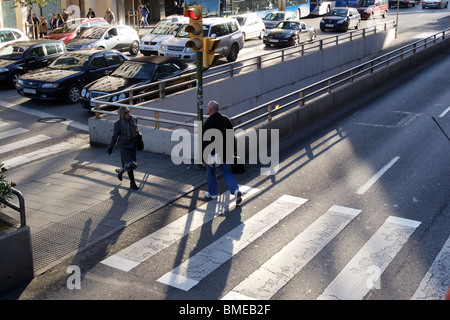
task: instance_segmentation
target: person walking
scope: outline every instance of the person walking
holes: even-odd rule
[[[95,13],[92,8],[89,8],[88,11],[87,16],[86,16],[88,19],[95,18],[96,14],[95,16]]]
[[[41,38],[46,35],[47,35],[48,31],[48,23],[44,15],[41,16],[40,27],[40,36]]]
[[[32,16],[31,21],[33,28],[33,35],[34,39],[38,39],[39,32],[39,28],[40,22],[35,13],[33,13]]]
[[[115,16],[113,12],[112,12],[110,8],[107,8],[106,12],[104,16],[104,19],[110,24],[114,24],[115,20]]]
[[[141,6],[142,22],[142,28],[149,27],[148,20],[149,11],[145,3]]]
[[[208,145],[215,141],[203,141],[202,146],[202,155],[209,158],[214,157],[218,161],[214,164],[207,160],[208,162],[202,161],[202,165],[206,167],[206,175],[208,190],[205,194],[205,197],[211,199],[216,199],[218,194],[217,186],[216,167],[220,167],[224,178],[230,193],[235,195],[235,200],[237,205],[242,202],[242,195],[234,176],[231,163],[227,163],[226,132],[228,130],[233,130],[233,125],[231,121],[227,116],[223,115],[219,112],[219,103],[213,100],[208,102],[207,111],[210,115],[203,125],[202,133],[204,138],[206,132],[210,129],[215,129],[219,130],[222,136],[223,145],[221,150],[214,150],[214,154],[205,154],[205,150]],[[227,149],[234,150],[234,144],[233,147]],[[234,153],[233,155],[227,155],[230,157],[234,157]],[[234,137],[233,139],[233,145],[234,143]]]
[[[137,167],[137,148],[136,137],[140,132],[137,123],[137,119],[130,115],[130,110],[126,107],[120,107],[118,111],[119,119],[114,124],[112,137],[107,149],[107,152],[110,156],[116,144],[120,152],[122,168],[116,170],[119,180],[122,181],[122,174],[126,171],[130,180],[130,189],[138,190],[140,188],[135,184],[134,171]]]

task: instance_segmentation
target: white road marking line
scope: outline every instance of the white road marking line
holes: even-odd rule
[[[433,262],[411,299],[414,300],[442,300],[444,297],[450,285],[450,236]]]
[[[72,150],[76,147],[74,145],[66,142],[64,142],[33,152],[29,153],[7,160],[3,161],[5,168],[10,169],[18,166],[50,155],[59,153],[68,150]]]
[[[37,135],[30,138],[24,139],[23,140],[8,144],[1,146],[0,147],[0,154],[9,152],[38,143],[51,139],[50,137],[40,134],[42,135]]]
[[[0,132],[0,139],[2,139],[7,138],[12,136],[17,135],[28,132],[29,130],[22,128],[14,128],[16,129],[7,130],[9,131]],[[0,125],[1,127],[1,122]]]
[[[223,297],[223,300],[244,299],[255,299],[268,300],[286,284],[310,261],[342,230],[362,211],[360,210],[338,206],[333,206],[324,214],[302,232],[293,240],[258,269]]]
[[[360,187],[357,191],[358,194],[363,194],[380,178],[388,169],[394,165],[396,161],[401,157],[397,156],[394,158],[386,165],[379,171],[367,181],[364,185]]]
[[[450,110],[450,105],[446,110],[439,115],[439,117],[444,117]]]
[[[231,197],[229,191],[219,196],[217,200],[212,200],[153,233],[147,236],[128,247],[120,251],[114,255],[102,261],[102,263],[127,272],[144,261],[168,247],[186,235],[212,220],[218,215],[231,210],[235,207],[235,203],[234,196]],[[249,197],[258,192],[260,190],[244,186],[239,186],[242,193],[242,197],[244,201]],[[113,265],[115,260],[115,256],[137,263],[132,268],[128,268],[133,264],[129,263],[123,268],[118,265]]]
[[[177,288],[185,291],[189,290],[200,282],[204,278],[210,274],[224,263],[251,243],[304,203],[308,200],[299,198],[292,203],[288,197],[282,197],[277,200],[208,246],[187,260],[171,271],[160,277],[157,281]]]
[[[403,218],[389,217],[370,239],[364,245],[317,299],[322,300],[328,299],[361,300],[374,287],[380,287],[379,279],[381,275],[415,230],[420,224],[420,222]]]

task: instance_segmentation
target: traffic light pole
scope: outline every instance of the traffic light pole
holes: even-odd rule
[[[203,53],[201,52],[196,52],[196,72],[197,94],[197,120],[203,123],[203,56],[202,58]]]

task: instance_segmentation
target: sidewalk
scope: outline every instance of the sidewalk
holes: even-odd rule
[[[140,190],[129,190],[129,181],[126,173],[120,182],[114,170],[120,166],[120,152],[115,148],[111,156],[107,155],[105,146],[85,146],[84,148],[22,166],[18,169],[8,170],[8,179],[17,183],[16,187],[25,196],[26,220],[31,230],[32,248],[35,274],[40,274],[80,250],[93,244],[133,222],[153,212],[205,183],[205,172],[196,170],[194,165],[173,165],[170,156],[138,151],[138,167],[134,174]],[[12,215],[19,216],[16,212],[11,210]]]

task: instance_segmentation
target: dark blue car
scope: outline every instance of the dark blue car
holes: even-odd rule
[[[360,27],[361,16],[355,8],[334,8],[327,13],[323,18],[320,23],[320,28],[322,32],[327,30],[346,31],[350,28],[354,27],[356,29]]]
[[[54,100],[64,100],[69,103],[75,103],[79,100],[83,86],[113,72],[117,68],[125,61],[130,59],[126,56],[119,52],[111,50],[78,50],[80,51],[68,52],[62,55],[45,68],[28,73],[19,78],[16,85],[17,92],[23,96],[35,99]]]

